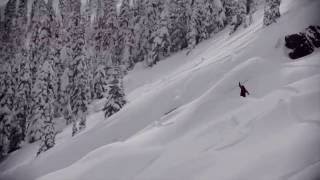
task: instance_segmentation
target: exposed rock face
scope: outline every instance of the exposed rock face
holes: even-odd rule
[[[305,32],[301,32],[296,34],[287,35],[285,38],[285,46],[288,48],[294,50],[288,54],[291,59],[297,59],[301,57],[303,57],[310,54],[314,51],[314,48],[319,48],[320,46],[320,27],[318,26],[308,26],[310,27],[306,28]]]
[[[314,50],[313,46],[312,46],[306,37],[307,36],[303,33],[297,33],[299,34],[294,34],[286,36],[285,38],[286,44],[285,44],[287,48],[294,50],[288,54],[291,59],[295,59],[311,54]]]
[[[311,43],[312,43],[314,47],[319,48],[320,46],[320,26],[309,26],[306,30],[306,36]]]

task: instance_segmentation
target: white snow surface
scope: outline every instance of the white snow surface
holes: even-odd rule
[[[283,0],[281,6],[282,17],[277,23],[262,29],[262,10],[256,12],[254,24],[229,36],[227,30],[219,33],[199,45],[187,56],[185,51],[160,62],[152,68],[145,68],[141,63],[124,79],[128,103],[122,110],[108,119],[104,119],[102,109],[104,100],[93,103],[88,117],[86,130],[71,138],[71,127],[65,128],[57,137],[56,146],[36,158],[38,143],[30,144],[11,154],[0,165],[0,180],[7,180],[164,180],[315,180],[320,178],[320,56],[319,50],[308,56],[292,61],[287,56],[287,51],[284,47],[284,35],[301,31],[309,25],[320,24],[319,14],[320,0]],[[250,94],[247,98],[239,97],[238,81],[244,82]]]

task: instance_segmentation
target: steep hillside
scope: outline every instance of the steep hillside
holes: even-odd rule
[[[54,180],[58,179],[73,180],[103,179],[112,180],[281,180],[314,180],[320,177],[320,63],[320,52],[317,51],[310,55],[295,61],[290,60],[284,47],[284,38],[286,34],[299,32],[311,24],[320,24],[319,14],[320,0],[283,0],[281,6],[282,16],[278,23],[262,29],[262,9],[256,13],[254,24],[229,36],[228,30],[219,33],[199,45],[187,57],[184,51],[162,61],[152,68],[146,68],[138,64],[125,80],[125,85],[128,103],[120,112],[105,120],[101,111],[102,101],[93,103],[87,129],[74,138],[70,137],[70,126],[57,136],[57,145],[35,159],[37,144],[31,144],[12,154],[0,165],[0,179],[11,180]],[[242,81],[250,93],[247,99],[240,97],[238,83]]]

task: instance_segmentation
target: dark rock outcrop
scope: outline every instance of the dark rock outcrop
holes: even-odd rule
[[[310,27],[306,28],[305,32],[301,32],[296,34],[287,35],[285,38],[285,46],[290,49],[292,49],[292,50],[289,54],[290,59],[297,59],[305,56],[311,54],[314,50],[314,48],[319,48],[320,46],[320,27],[318,26],[308,26]]]
[[[298,33],[300,34],[295,34],[286,36],[285,38],[286,44],[285,44],[287,48],[294,50],[288,54],[291,59],[296,59],[311,54],[314,50],[313,46],[312,46],[304,33]]]

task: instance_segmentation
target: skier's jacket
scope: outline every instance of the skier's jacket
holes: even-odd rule
[[[239,83],[239,86],[241,91],[240,92],[240,96],[245,97],[246,97],[247,93],[249,96],[249,93],[245,87],[246,86],[241,85],[240,81]]]

